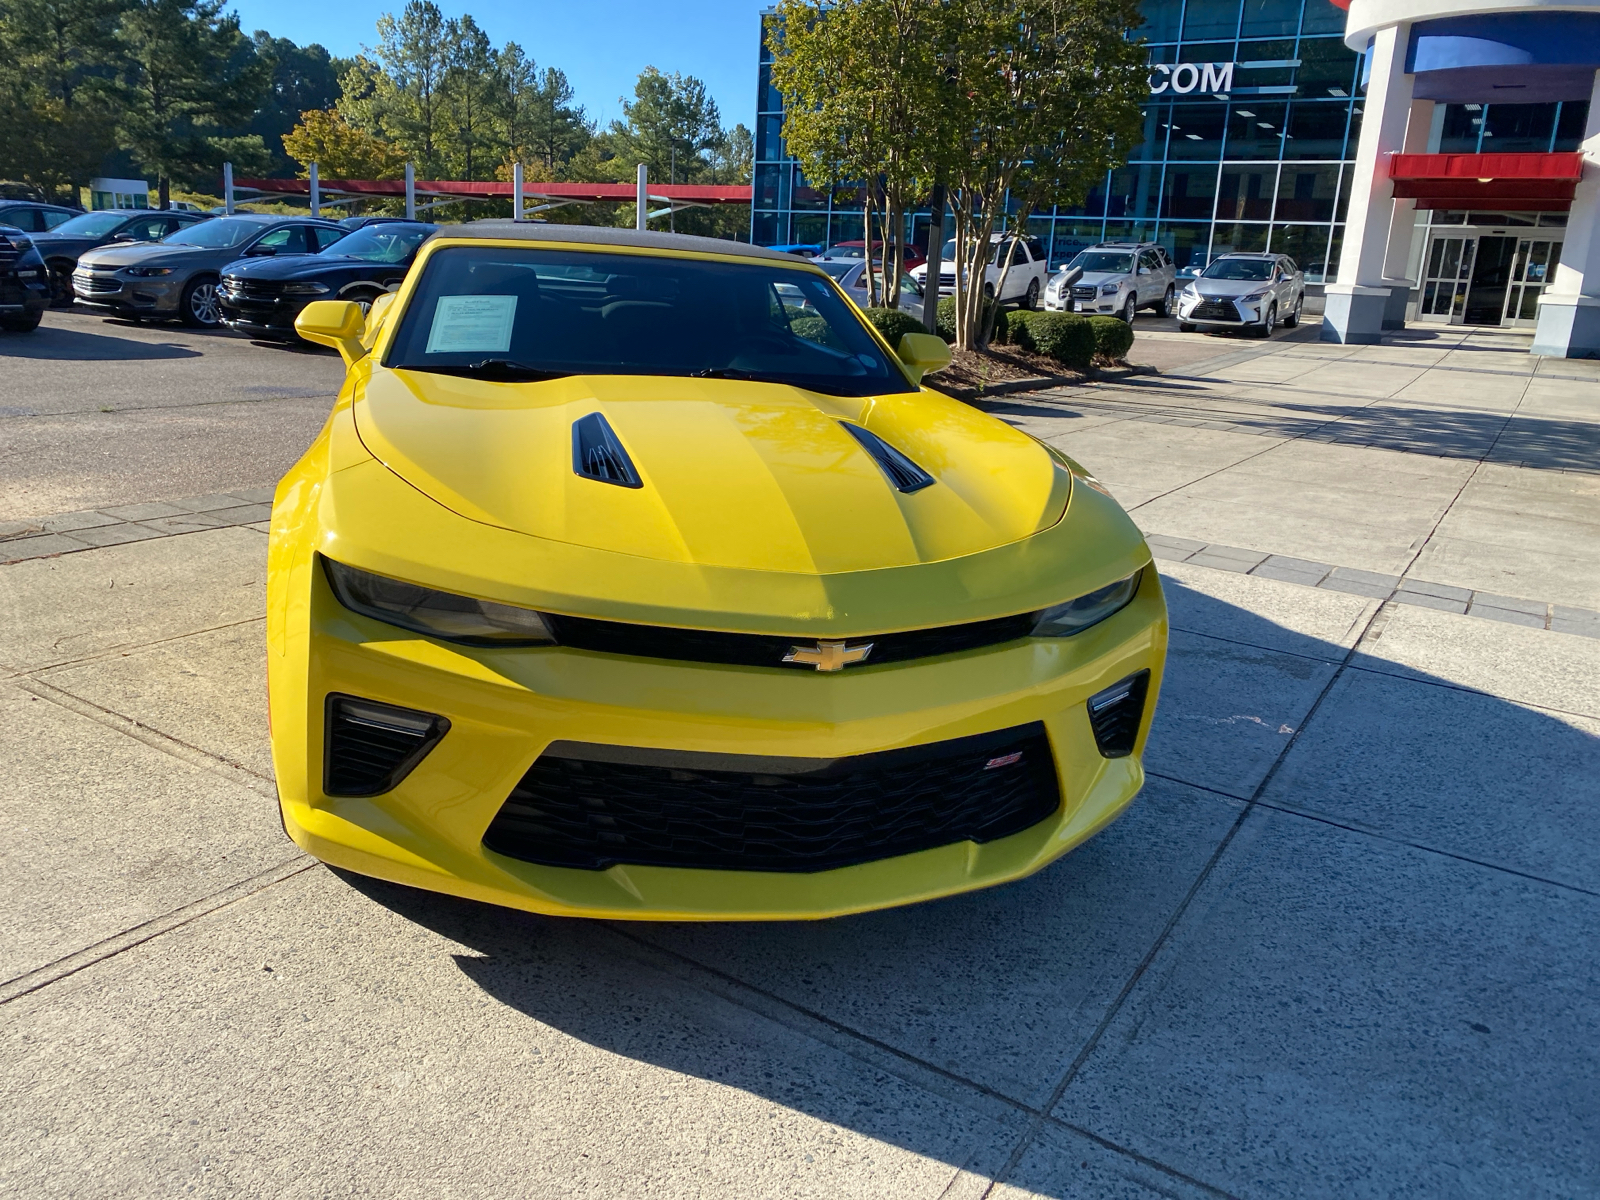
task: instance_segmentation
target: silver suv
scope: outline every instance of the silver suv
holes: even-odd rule
[[[1291,328],[1299,323],[1305,287],[1303,274],[1293,259],[1279,253],[1238,253],[1220,255],[1182,289],[1178,305],[1179,329],[1184,332],[1206,329],[1244,329],[1259,337],[1268,337],[1278,324]]]
[[[1046,310],[1116,315],[1131,324],[1138,308],[1151,308],[1161,317],[1169,314],[1175,293],[1176,267],[1166,249],[1156,243],[1104,242],[1082,251],[1053,276],[1044,296]]]

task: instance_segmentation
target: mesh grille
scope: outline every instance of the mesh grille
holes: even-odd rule
[[[1142,719],[1149,684],[1150,672],[1144,669],[1091,696],[1087,702],[1088,714],[1099,751],[1106,758],[1128,757],[1132,753]]]
[[[783,658],[798,646],[816,646],[816,639],[733,633],[654,626],[543,614],[558,644],[578,649],[652,658],[734,665],[815,669],[804,663],[785,663]],[[862,665],[900,662],[998,645],[1028,637],[1037,622],[1037,613],[1029,613],[960,625],[843,639],[849,648],[871,643],[873,648]]]
[[[1241,321],[1238,311],[1233,302],[1217,299],[1205,299],[1190,312],[1190,318],[1205,320]]]
[[[484,836],[484,846],[500,854],[544,865],[596,870],[619,864],[777,872],[813,872],[887,858],[968,840],[983,843],[1019,832],[1054,814],[1060,803],[1053,757],[1041,723],[983,735],[834,761],[679,753],[556,742],[538,759],[509,797]]]
[[[331,796],[368,796],[390,791],[417,765],[448,731],[449,721],[440,716],[337,694],[328,695],[326,707],[324,793]]]

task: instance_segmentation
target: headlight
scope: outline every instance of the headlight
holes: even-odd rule
[[[1033,637],[1062,637],[1074,635],[1110,617],[1128,604],[1137,592],[1142,575],[1142,570],[1126,578],[1096,591],[1050,608],[1041,613],[1032,633]]]
[[[320,283],[309,282],[305,283],[285,283],[282,288],[282,293],[289,295],[310,295],[325,294],[330,290],[328,286]]]
[[[173,272],[173,268],[163,267],[135,267],[127,267],[124,272],[130,277],[152,277],[169,275]]]
[[[1199,291],[1196,285],[1192,281],[1183,288],[1182,294],[1195,297],[1199,297]]]
[[[32,248],[34,244],[30,238],[24,235],[16,234],[6,237],[10,244],[18,250],[24,252]]]
[[[550,644],[555,641],[541,615],[535,611],[438,591],[352,568],[324,558],[326,573],[335,595],[345,607],[368,617],[443,640],[490,646]]]
[[[1247,302],[1260,300],[1264,298],[1268,295],[1270,289],[1261,289],[1241,297],[1242,300]]]
[[[1101,286],[1100,291],[1100,295],[1115,295],[1119,290],[1119,284],[1110,283]]]

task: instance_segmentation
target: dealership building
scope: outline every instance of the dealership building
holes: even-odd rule
[[[1159,241],[1183,267],[1235,250],[1283,252],[1299,262],[1309,282],[1326,284],[1325,339],[1368,343],[1407,321],[1533,328],[1536,353],[1600,355],[1600,95],[1600,3],[1471,3],[1467,0],[1348,0],[1349,11],[1328,0],[1146,0],[1143,7],[1151,70],[1140,145],[1080,205],[1060,205],[1031,217],[1028,230],[1047,245],[1053,266],[1099,240]],[[810,185],[783,151],[781,97],[770,85],[768,48],[762,42],[751,233],[757,244],[828,243],[862,237],[862,215],[847,188],[838,196]],[[928,214],[912,217],[914,240],[926,240]]]

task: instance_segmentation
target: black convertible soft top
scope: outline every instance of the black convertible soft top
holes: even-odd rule
[[[442,226],[429,240],[470,238],[607,245],[720,254],[794,264],[804,260],[795,255],[725,239],[626,228],[533,222],[516,222],[509,219],[490,219],[455,225]]]

